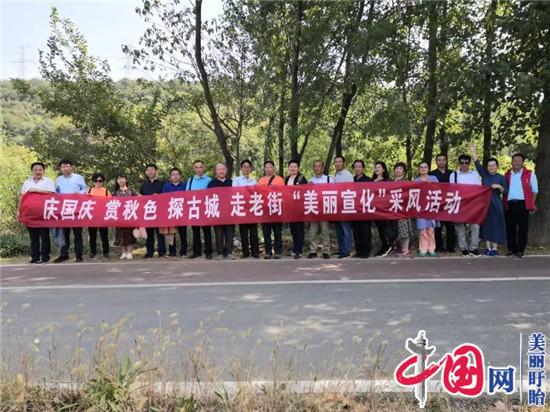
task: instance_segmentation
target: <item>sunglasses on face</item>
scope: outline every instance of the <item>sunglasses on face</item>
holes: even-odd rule
[[[98,183],[102,183],[103,181],[103,179],[97,179],[93,182]]]

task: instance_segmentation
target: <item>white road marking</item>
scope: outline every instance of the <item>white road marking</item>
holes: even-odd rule
[[[313,285],[336,284],[340,285],[351,284],[385,284],[408,283],[432,283],[494,282],[529,281],[550,281],[550,277],[531,277],[527,276],[523,277],[513,276],[515,277],[457,278],[429,278],[407,279],[349,279],[341,280],[337,279],[331,280],[305,280],[271,281],[246,281],[224,282],[220,281],[212,282],[191,282],[169,283],[123,284],[103,284],[93,285],[79,284],[57,285],[29,286],[12,286],[0,287],[0,290],[7,291],[15,290],[19,291],[30,290],[51,290],[74,289],[113,289],[160,288],[195,287],[260,286],[297,285]]]

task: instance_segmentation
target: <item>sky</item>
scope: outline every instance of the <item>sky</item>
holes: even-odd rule
[[[62,18],[68,18],[75,23],[88,42],[90,54],[108,61],[113,79],[117,80],[124,77],[136,78],[145,76],[140,70],[131,71],[126,68],[127,60],[121,49],[122,44],[137,46],[141,35],[146,27],[140,16],[135,13],[135,8],[141,5],[141,1],[131,0],[71,0],[34,0],[0,0],[0,38],[1,52],[0,79],[7,79],[17,77],[28,79],[40,77],[38,55],[38,49],[45,50],[49,32],[49,18],[52,6],[56,6]],[[222,13],[222,0],[204,0],[203,5],[203,19],[209,19]]]

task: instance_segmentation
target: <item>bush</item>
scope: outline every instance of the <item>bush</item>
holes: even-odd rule
[[[0,236],[0,257],[3,258],[16,256],[30,253],[30,243],[28,237],[24,231],[12,233],[2,233],[2,236]]]

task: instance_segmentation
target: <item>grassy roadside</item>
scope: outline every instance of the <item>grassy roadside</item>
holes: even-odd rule
[[[136,335],[131,328],[129,318],[123,318],[114,323],[87,324],[85,311],[65,317],[76,329],[76,335],[65,342],[58,342],[55,337],[58,325],[46,324],[34,331],[21,332],[18,322],[20,312],[5,317],[5,303],[0,308],[2,331],[2,344],[0,348],[0,412],[35,411],[108,412],[158,412],[165,411],[184,412],[215,411],[226,412],[310,411],[315,412],[342,411],[411,412],[420,410],[411,392],[385,392],[381,387],[369,387],[358,393],[347,391],[336,392],[330,388],[297,391],[289,384],[293,379],[297,358],[302,354],[297,350],[283,355],[284,335],[282,328],[274,343],[264,343],[258,338],[250,350],[241,351],[242,345],[250,336],[251,331],[235,336],[233,352],[224,352],[222,359],[217,355],[226,348],[215,348],[211,338],[224,314],[219,312],[204,320],[196,330],[181,330],[178,313],[156,312],[156,326],[143,335]],[[385,346],[353,337],[352,352],[360,355],[356,364],[332,359],[347,343],[341,341],[334,346],[333,353],[325,354],[334,375],[344,380],[358,380],[378,381],[391,378],[391,374],[383,370]],[[468,399],[449,396],[443,393],[430,393],[426,411],[435,412],[470,411],[502,412],[509,411],[549,411],[550,407],[535,409],[520,406],[517,398],[497,396]],[[252,383],[258,366],[256,355],[266,344],[271,352],[269,366],[271,370],[269,378],[259,386]],[[231,387],[207,384],[224,381],[228,377],[238,383]],[[194,385],[192,389],[170,384],[174,382],[186,382]],[[95,336],[90,346],[84,344],[85,337],[91,333]],[[20,309],[29,310],[29,304]]]
[[[23,390],[13,390],[3,384],[1,390],[2,399],[1,410],[6,412],[25,411],[100,411],[123,412],[129,411],[144,412],[164,411],[185,412],[211,411],[230,412],[305,411],[317,412],[342,411],[411,412],[420,410],[411,394],[336,394],[332,393],[310,394],[298,394],[290,392],[283,387],[267,386],[260,391],[250,392],[244,385],[235,395],[230,396],[222,390],[215,393],[198,396],[185,396],[174,392],[170,393],[155,392],[143,387],[138,391],[128,391],[122,382],[103,382],[95,381],[84,385],[78,390],[62,390],[47,388],[43,386],[25,386]],[[533,411],[548,411],[548,408],[530,408],[518,405],[518,400],[480,398],[476,400],[468,400],[453,398],[440,394],[431,394],[424,411],[429,412],[474,411],[478,412]],[[12,399],[15,394],[18,399]]]

